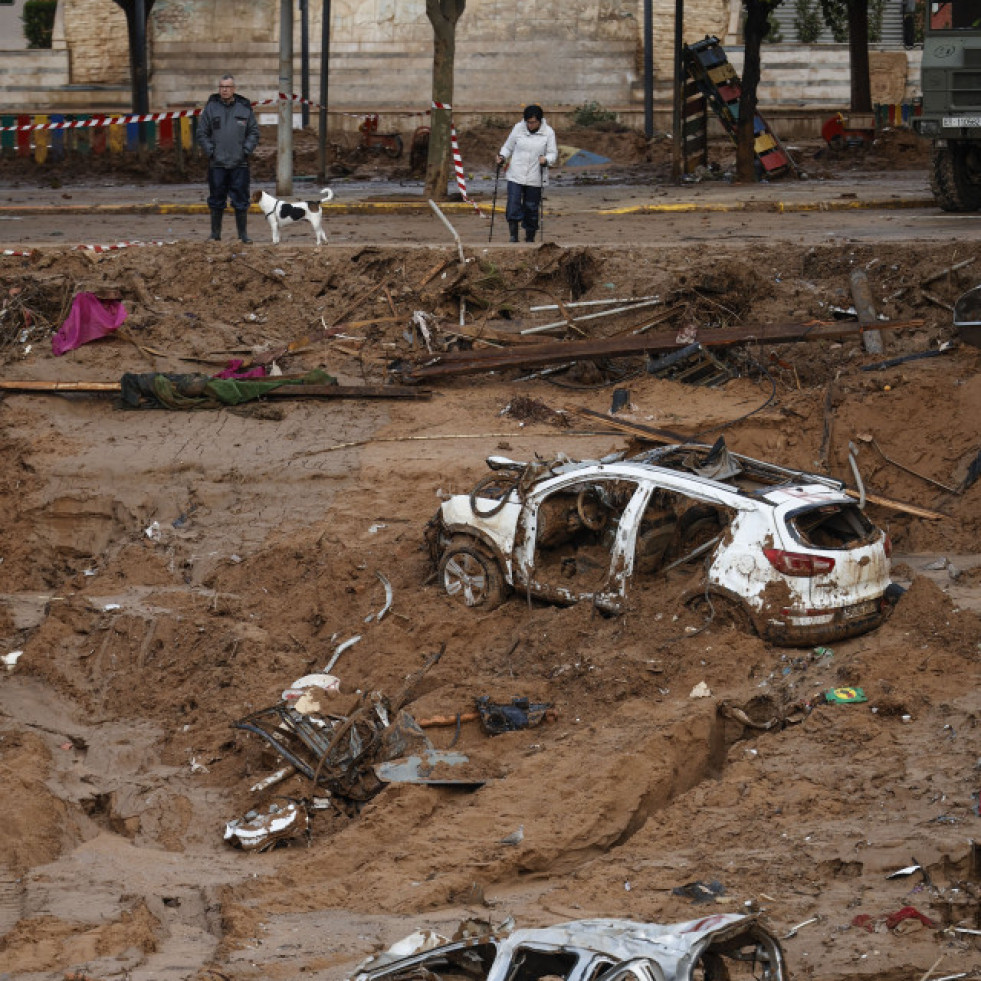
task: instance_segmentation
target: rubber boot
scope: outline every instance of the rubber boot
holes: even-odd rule
[[[223,213],[223,209],[210,209],[211,219],[211,233],[208,240],[220,241],[222,225]]]
[[[519,222],[517,221],[508,221],[510,235],[509,242],[518,242]]]
[[[525,240],[527,242],[534,242],[536,233],[536,230],[532,229],[526,229]]]
[[[240,241],[246,244],[252,244],[252,239],[248,237],[247,230],[247,220],[248,214],[247,210],[235,210],[236,227]]]

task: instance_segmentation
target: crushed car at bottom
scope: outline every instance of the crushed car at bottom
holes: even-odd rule
[[[433,947],[392,960],[384,955],[370,962],[354,975],[352,981],[546,981],[750,981],[783,981],[787,977],[783,952],[777,937],[761,924],[757,914],[716,914],[679,924],[665,925],[618,919],[592,919],[564,922],[548,928],[516,930],[507,935],[463,939]]]
[[[886,533],[871,522],[840,481],[825,476],[792,470],[730,452],[721,440],[713,446],[684,444],[658,448],[630,458],[617,454],[598,461],[553,460],[522,463],[495,456],[487,460],[491,472],[471,492],[446,499],[427,527],[426,538],[445,593],[465,606],[493,609],[513,590],[546,601],[569,604],[585,600],[610,613],[621,610],[629,587],[665,579],[674,570],[704,561],[704,577],[681,596],[681,602],[743,621],[766,640],[793,645],[823,644],[878,627],[890,610],[890,542]]]

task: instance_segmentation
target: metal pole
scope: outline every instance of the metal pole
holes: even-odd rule
[[[134,76],[133,81],[134,111],[139,114],[149,113],[147,74],[146,27],[146,12],[144,0],[135,0],[133,11],[133,42],[134,46],[133,59]]]
[[[133,104],[133,111],[138,114],[149,114],[146,31],[146,11],[145,0],[135,0],[132,11],[131,28],[131,53]],[[138,138],[140,153],[146,152],[147,144],[146,123],[140,122],[138,126]]]
[[[281,198],[291,196],[293,192],[292,158],[293,144],[292,124],[293,64],[293,25],[292,0],[281,0],[280,45],[279,90],[280,96],[278,117],[277,164],[277,196]]]
[[[643,38],[644,50],[643,63],[644,85],[644,129],[645,135],[648,140],[652,139],[654,134],[653,115],[653,25],[652,0],[644,0],[644,11]]]
[[[323,184],[327,179],[326,151],[327,135],[327,119],[330,35],[330,21],[331,11],[330,0],[323,0],[322,17],[321,61],[320,68],[320,89],[318,117],[319,128],[318,141],[318,180]]]
[[[301,17],[301,96],[303,100],[301,108],[301,116],[302,126],[305,131],[309,127],[310,119],[309,103],[310,95],[310,64],[308,0],[298,0]]]
[[[672,180],[676,182],[680,181],[682,169],[682,142],[683,138],[681,116],[682,82],[682,63],[683,33],[684,0],[675,0],[674,64],[674,74],[672,128],[673,147],[672,164]]]

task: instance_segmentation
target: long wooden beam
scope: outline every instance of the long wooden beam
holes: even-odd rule
[[[698,332],[696,338],[686,337],[684,344],[678,341],[678,330],[672,327],[639,335],[616,336],[610,338],[555,342],[523,347],[517,350],[465,351],[446,352],[394,363],[389,370],[402,381],[412,383],[433,379],[490,371],[508,367],[531,368],[557,363],[644,354],[659,354],[678,349],[696,341],[706,347],[721,347],[744,343],[783,343],[860,337],[864,329],[859,324],[839,322],[707,329]],[[877,322],[877,329],[920,328],[924,320]]]
[[[402,388],[390,385],[362,386],[320,385],[309,384],[305,385],[286,385],[266,391],[260,398],[390,399],[426,400],[432,396],[429,390]],[[0,391],[25,394],[59,394],[68,392],[89,393],[115,393],[121,391],[121,383],[41,381],[10,381],[0,381]]]

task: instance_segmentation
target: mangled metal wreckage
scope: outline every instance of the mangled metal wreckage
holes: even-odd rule
[[[492,609],[513,590],[548,601],[569,604],[585,600],[608,612],[620,612],[629,589],[682,572],[689,578],[697,559],[704,563],[704,575],[678,597],[683,602],[742,622],[769,641],[807,646],[861,633],[880,625],[890,608],[890,543],[886,533],[872,524],[840,480],[786,468],[728,451],[721,439],[715,445],[681,444],[657,448],[631,458],[618,453],[596,461],[555,460],[524,463],[494,456],[487,461],[491,471],[469,494],[456,495],[444,502],[426,529],[430,554],[446,594],[467,606]]]
[[[748,981],[783,981],[787,977],[783,952],[777,937],[762,925],[757,916],[726,913],[677,924],[664,925],[617,919],[591,919],[567,922],[540,929],[522,929],[503,936],[493,935],[447,943],[394,959],[384,954],[362,966],[350,981],[558,981]]]
[[[466,754],[434,748],[422,726],[455,724],[458,729],[464,718],[479,720],[484,732],[491,736],[533,727],[556,717],[553,704],[514,696],[509,703],[493,702],[489,696],[476,696],[473,712],[417,720],[407,709],[423,676],[442,657],[442,649],[428,658],[399,694],[390,697],[380,692],[342,693],[339,678],[326,672],[302,676],[283,692],[279,702],[234,721],[231,726],[256,736],[286,764],[251,787],[254,793],[264,792],[279,782],[296,778],[306,782],[299,797],[287,798],[247,812],[244,816],[226,823],[224,840],[245,850],[263,850],[310,832],[310,811],[335,810],[349,817],[387,785],[408,783],[475,791],[490,779],[486,765],[473,765]]]

